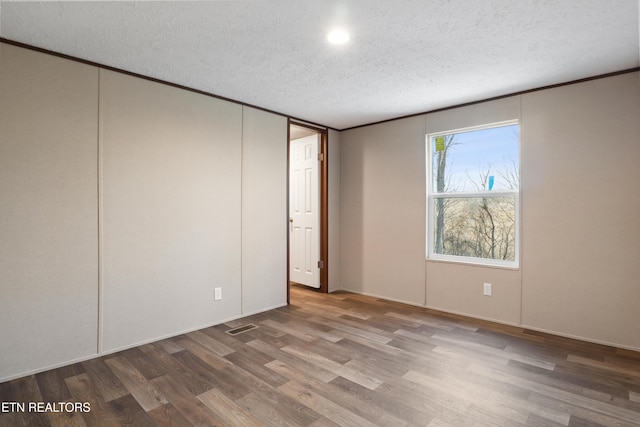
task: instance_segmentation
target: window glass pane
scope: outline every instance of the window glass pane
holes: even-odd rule
[[[511,261],[515,261],[515,208],[516,200],[514,195],[506,197],[483,197],[473,198],[451,197],[442,197],[434,198],[434,225],[433,252],[439,254]]]
[[[519,128],[517,124],[505,126],[474,130],[431,137],[433,193],[454,192],[491,191],[517,190],[519,186],[519,155],[518,150]]]

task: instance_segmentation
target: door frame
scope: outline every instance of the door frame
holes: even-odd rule
[[[291,125],[307,128],[316,132],[320,135],[320,141],[318,149],[318,153],[323,158],[320,162],[319,191],[320,215],[320,225],[319,229],[320,241],[320,246],[319,255],[322,266],[320,269],[320,283],[319,292],[328,293],[328,271],[329,267],[328,260],[328,129],[315,126],[289,118],[288,117],[287,130],[287,172],[286,195],[286,211],[287,237],[286,241],[287,247],[286,277],[287,295],[287,304],[290,304],[290,237],[289,216],[290,208],[289,204],[290,190],[289,180],[290,172],[290,129]]]

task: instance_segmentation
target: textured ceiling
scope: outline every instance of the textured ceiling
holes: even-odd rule
[[[130,2],[0,2],[0,36],[9,39],[223,96],[305,120],[340,129],[640,66],[639,0],[376,0],[342,1],[264,0],[260,1]],[[324,40],[327,31],[338,24],[351,32],[351,42],[341,46],[330,45]]]

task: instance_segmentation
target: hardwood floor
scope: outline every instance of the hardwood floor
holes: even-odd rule
[[[290,306],[58,369],[0,384],[0,426],[376,426],[640,426],[640,353],[633,352],[445,314],[350,293],[323,294],[293,286]],[[232,337],[224,331],[251,322],[259,327]],[[28,402],[50,402],[54,406],[47,412],[29,411]],[[90,411],[52,412],[64,408],[64,401],[74,405],[90,404]],[[25,410],[4,411],[8,404],[17,405],[24,402]]]

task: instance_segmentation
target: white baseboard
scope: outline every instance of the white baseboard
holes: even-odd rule
[[[524,329],[545,333],[552,335],[558,336],[601,345],[639,352],[640,352],[640,347],[629,346],[617,343],[594,339],[580,336],[576,335],[568,334],[527,325],[517,325]]]
[[[387,297],[365,292],[359,292],[349,289],[337,289],[332,292],[338,291],[351,292],[357,294],[383,299],[390,301],[402,303],[413,306],[421,307],[452,314],[495,323],[505,325],[512,326],[566,338],[574,339],[580,341],[633,351],[640,352],[640,347],[631,346],[580,336],[537,327],[528,325],[509,322],[492,318],[474,315],[468,313],[460,312],[429,305],[418,304],[413,302],[396,299]]]
[[[4,378],[0,378],[0,383],[40,373],[81,362],[104,356],[144,345],[181,335],[196,331],[253,315],[288,305],[285,303],[253,312],[230,317],[215,322],[169,334],[146,340],[141,341],[117,348],[99,352],[86,356],[59,363],[48,365],[44,367],[8,376]]]

